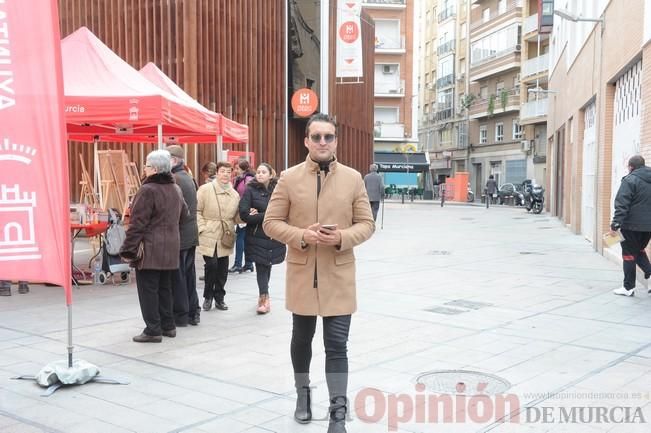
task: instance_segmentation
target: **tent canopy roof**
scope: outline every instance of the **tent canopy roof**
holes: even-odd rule
[[[248,128],[230,120],[201,106],[166,77],[185,97],[179,95],[176,90],[172,92],[166,87],[160,87],[133,68],[112,51],[84,26],[61,41],[63,66],[66,123],[70,139],[92,141],[97,135],[102,139],[120,141],[150,141],[148,137],[157,137],[160,127],[165,138],[177,136],[179,142],[209,142],[214,143],[231,122],[240,126],[229,136],[224,138],[225,142],[248,141]]]

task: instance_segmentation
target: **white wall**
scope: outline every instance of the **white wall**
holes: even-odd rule
[[[651,39],[651,0],[644,0],[644,32],[643,45]]]
[[[569,70],[585,43],[592,30],[597,24],[593,22],[573,22],[554,14],[554,23],[550,46],[550,62],[551,70],[554,70],[558,62],[563,49],[567,46],[566,67]],[[568,12],[572,15],[579,17],[590,18],[598,18],[604,13],[606,6],[613,0],[556,0],[554,4],[555,10],[562,10]],[[645,0],[646,2],[651,3],[651,1]]]

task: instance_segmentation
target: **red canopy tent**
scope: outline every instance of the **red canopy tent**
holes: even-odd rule
[[[220,132],[220,119],[216,114],[197,107],[163,90],[146,79],[105,45],[84,26],[61,41],[64,78],[65,110],[68,138],[81,141],[93,141],[98,137],[115,141],[142,141],[151,136],[157,137],[160,147],[164,137],[179,135],[194,137],[194,141],[215,141]]]

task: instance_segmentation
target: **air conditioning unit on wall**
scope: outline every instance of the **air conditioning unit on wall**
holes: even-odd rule
[[[531,150],[532,146],[532,144],[530,140],[522,140],[521,142],[522,150],[523,152],[527,152],[527,153]]]

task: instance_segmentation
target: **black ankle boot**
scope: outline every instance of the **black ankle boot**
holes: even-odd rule
[[[311,389],[307,386],[303,386],[296,389],[297,394],[296,407],[294,415],[295,420],[299,423],[304,424],[308,423],[312,420],[311,403]]]
[[[329,411],[330,417],[327,433],[346,433],[345,423],[347,412],[347,404],[348,402],[346,396],[339,396],[331,398]]]

